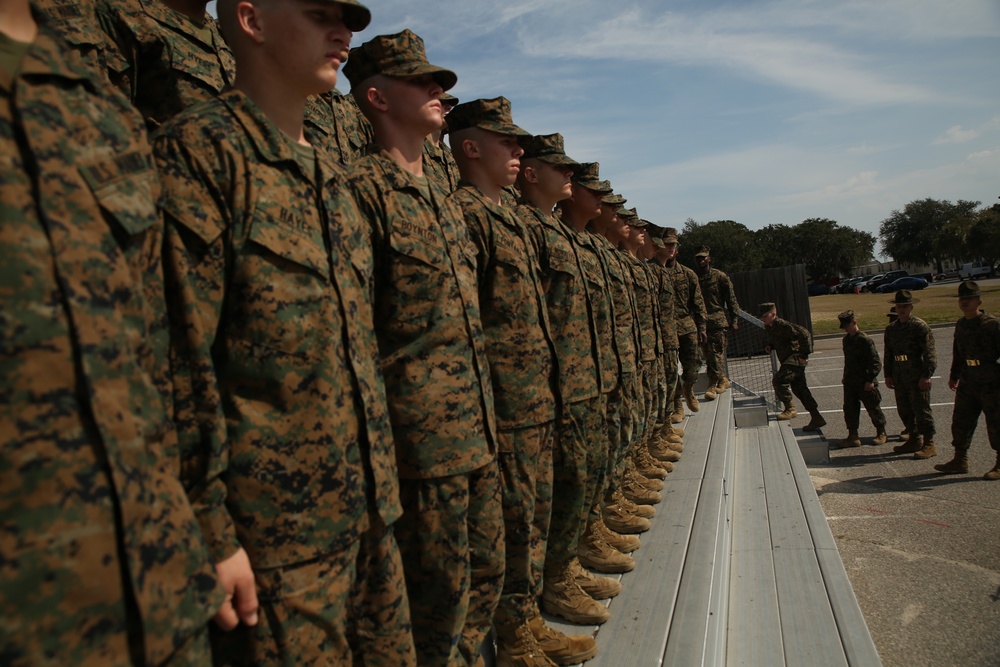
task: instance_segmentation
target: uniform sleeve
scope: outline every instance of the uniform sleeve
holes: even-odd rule
[[[923,339],[922,344],[924,348],[923,372],[921,377],[928,378],[932,377],[936,370],[936,349],[932,329],[924,323],[922,333]]]
[[[134,104],[136,97],[136,79],[135,72],[138,59],[139,45],[120,10],[113,7],[113,3],[102,2],[97,5],[96,14],[97,21],[106,38],[106,61],[108,69],[106,75],[110,82],[117,88]]]
[[[882,366],[880,358],[874,341],[870,338],[866,338],[867,350],[869,361],[865,368],[866,382],[874,382],[881,370]]]
[[[458,198],[452,197],[457,206],[461,209],[471,243],[476,248],[476,261],[477,283],[483,286],[492,257],[491,247],[492,243],[492,228],[485,219],[480,207],[469,207],[463,206]]]
[[[179,139],[160,137],[153,143],[163,186],[162,204],[166,222],[163,256],[171,334],[170,363],[174,381],[174,412],[181,454],[181,477],[214,559],[218,562],[233,554],[240,546],[233,521],[225,506],[226,488],[223,478],[228,466],[228,449],[225,420],[215,364],[212,353],[225,296],[226,254],[223,230],[229,215],[220,196],[205,184],[212,171],[203,159],[191,151],[189,142]]]
[[[959,347],[959,328],[961,321],[959,320],[956,324],[953,337],[952,354],[952,361],[949,374],[949,380],[952,382],[956,382],[960,379],[961,369]]]
[[[707,311],[704,299],[701,290],[699,280],[694,272],[688,269],[689,289],[691,310],[691,314],[695,322],[699,334],[703,334],[706,332],[707,320]]]
[[[729,276],[724,274],[723,279],[725,280],[721,281],[724,302],[726,303],[730,318],[730,322],[738,320],[740,309],[736,296],[733,284]]]
[[[890,333],[888,326],[884,336],[884,358],[883,363],[884,377],[889,378],[893,376],[894,366],[895,361],[892,336]]]

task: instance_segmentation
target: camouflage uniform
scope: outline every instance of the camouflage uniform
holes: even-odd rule
[[[233,83],[235,76],[235,61],[218,28],[216,20],[206,13],[201,23],[197,23],[182,13],[172,9],[159,0],[102,0],[98,8],[98,18],[117,56],[115,60],[108,60],[109,78],[137,107],[151,130],[193,104],[213,98]]]
[[[495,459],[496,425],[476,283],[476,251],[458,206],[431,179],[420,179],[403,170],[384,150],[352,163],[349,183],[363,215],[370,225],[375,247],[375,320],[400,473],[404,514],[395,530],[403,556],[420,664],[453,664],[473,660],[490,626],[502,583],[504,553],[501,493]]]
[[[518,625],[532,616],[534,604],[533,590],[541,578],[551,510],[551,499],[537,494],[537,487],[551,488],[553,428],[557,410],[554,387],[557,372],[537,260],[526,229],[513,213],[484,197],[478,187],[463,181],[449,199],[462,208],[470,236],[477,249],[477,271],[481,309],[495,403],[498,431],[498,460],[503,489],[503,503],[506,550],[506,568],[501,599],[496,612],[496,625]]]
[[[80,57],[85,65],[92,69],[103,81],[108,76],[108,61],[116,61],[116,55],[113,51],[109,53],[109,47],[100,29],[96,14],[97,0],[34,0],[33,5],[44,18],[47,23]]]
[[[720,384],[725,374],[725,359],[727,344],[727,333],[731,322],[738,318],[740,309],[731,280],[727,274],[717,269],[710,268],[704,273],[699,275],[700,287],[706,310],[707,332],[707,341],[702,347],[705,358],[710,386],[714,387]]]
[[[697,379],[700,368],[700,350],[699,339],[701,335],[706,333],[706,309],[697,276],[693,270],[681,264],[675,260],[673,265],[665,267],[673,281],[676,298],[675,307],[679,348],[679,357],[681,368],[681,380],[685,383],[693,384]]]
[[[872,339],[865,333],[859,331],[856,335],[845,334],[842,344],[845,362],[842,381],[844,389],[844,402],[843,407],[846,425],[851,432],[859,429],[860,405],[864,405],[878,433],[885,432],[886,420],[880,406],[881,400],[877,377],[882,368],[881,360]],[[871,391],[866,391],[864,386],[871,382],[874,386]]]
[[[817,410],[818,406],[807,385],[805,375],[805,364],[812,349],[812,338],[808,331],[799,325],[777,317],[766,328],[770,344],[779,359],[780,367],[771,380],[777,398],[787,406],[792,405],[792,394],[799,398],[805,408],[811,412]]]
[[[968,450],[981,412],[985,415],[987,433],[991,447],[1000,453],[1000,320],[983,312],[978,317],[971,319],[962,318],[957,321],[954,335],[952,363],[948,378],[953,382],[958,382],[951,429],[954,447],[958,450]]]
[[[216,99],[191,108],[162,127],[154,142],[164,188],[163,206],[168,222],[164,253],[169,288],[176,420],[180,431],[186,484],[215,560],[222,560],[243,546],[254,568],[262,611],[257,627],[241,626],[219,642],[222,659],[239,663],[308,665],[350,661],[352,652],[385,657],[383,664],[415,663],[398,551],[388,527],[401,513],[391,431],[378,366],[369,293],[374,261],[365,226],[344,187],[345,177],[326,155],[285,137],[244,93],[232,89]]]
[[[363,156],[373,140],[373,131],[369,122],[361,113],[353,96],[342,94],[334,89],[327,93],[310,97],[307,101],[305,111],[305,126],[311,142],[321,148],[330,156],[342,165],[346,165]]]
[[[593,455],[593,442],[604,430],[604,408],[600,391],[600,376],[594,318],[591,311],[590,298],[576,245],[572,241],[572,231],[552,215],[523,200],[516,212],[534,238],[546,292],[547,312],[555,345],[559,371],[559,394],[562,410],[557,422],[554,455],[553,507],[545,563],[545,577],[557,576],[565,571],[575,556],[590,506],[587,496],[590,459]]]
[[[656,277],[656,294],[659,304],[659,315],[658,322],[664,350],[661,396],[662,410],[659,421],[666,423],[672,410],[678,377],[678,355],[679,341],[675,311],[677,303],[672,279],[665,266],[652,259],[649,263]]]
[[[69,48],[42,24],[33,45],[18,45],[3,35],[7,64],[19,62],[13,77],[0,65],[0,236],[5,250],[0,282],[0,606],[0,662],[8,666],[55,664],[59,665],[208,664],[207,624],[224,599],[206,546],[178,476],[177,439],[170,420],[160,244],[164,227],[155,206],[160,187],[141,119],[120,95],[111,95],[78,60],[65,56]]]
[[[595,236],[596,243],[603,253],[614,310],[614,332],[621,372],[620,381],[620,410],[617,421],[609,411],[609,433],[612,443],[611,459],[609,463],[609,476],[608,491],[612,493],[618,489],[626,469],[626,456],[635,431],[636,413],[636,383],[639,345],[636,308],[634,299],[632,273],[627,267],[625,254],[613,246],[609,240],[602,236]]]
[[[656,325],[658,308],[652,280],[645,263],[623,252],[624,263],[631,273],[633,291],[636,307],[639,340],[638,355],[637,395],[639,400],[638,419],[633,437],[633,444],[640,444],[646,442],[652,426],[649,421],[653,418],[652,402],[656,393],[652,392],[655,371],[654,364],[657,358],[657,347],[660,342],[659,331]]]
[[[930,390],[919,389],[919,379],[932,377],[936,369],[936,353],[932,331],[922,319],[911,316],[906,323],[898,320],[886,328],[884,340],[884,376],[893,378],[895,395],[900,416],[910,433],[918,433],[929,442],[936,432],[933,415],[930,405]]]
[[[447,193],[453,192],[458,188],[460,177],[458,167],[450,150],[444,145],[436,144],[427,139],[424,144],[423,155],[423,167],[424,173],[427,178],[435,181],[441,189]]]

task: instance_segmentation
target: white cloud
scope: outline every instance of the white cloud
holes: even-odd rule
[[[934,140],[933,144],[946,144],[965,143],[974,140],[980,136],[979,130],[971,129],[965,129],[960,125],[956,125],[951,127],[941,136]]]

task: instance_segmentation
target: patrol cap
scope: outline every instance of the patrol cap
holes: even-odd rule
[[[520,143],[524,151],[522,159],[534,158],[551,165],[561,165],[576,169],[580,165],[576,161],[567,156],[564,149],[564,141],[560,133],[545,135],[536,135],[525,139]]]
[[[650,225],[649,221],[636,217],[636,219],[629,222],[630,226],[645,229]]]
[[[579,168],[574,172],[573,181],[577,184],[602,196],[612,194],[612,190],[608,181],[601,181],[599,177],[599,162],[590,162],[588,163],[581,163]]]
[[[359,32],[363,30],[370,24],[371,18],[370,10],[364,5],[356,0],[336,0],[333,4],[341,4],[344,25],[352,32]]]
[[[892,306],[887,314],[887,316],[890,320],[891,321],[895,321],[898,317],[897,311],[895,306]]]
[[[665,244],[679,244],[679,241],[676,228],[667,227],[663,229],[661,236]]]
[[[529,137],[530,134],[513,123],[512,118],[510,101],[501,96],[496,98],[488,99],[478,99],[455,106],[447,117],[447,123],[451,133],[470,128],[479,128],[502,135],[524,137]]]
[[[710,255],[710,250],[708,246],[702,245],[696,253],[694,257],[706,257]]]
[[[423,40],[407,28],[400,33],[377,36],[352,50],[342,71],[354,87],[373,76],[380,74],[396,78],[410,77],[428,74],[445,90],[452,88],[457,82],[457,75],[450,70],[433,65],[428,62]]]
[[[758,317],[761,317],[767,314],[776,308],[775,302],[763,302],[758,305]]]
[[[840,328],[843,329],[847,327],[851,322],[855,321],[855,314],[853,310],[846,310],[839,314],[838,317],[840,324]]]
[[[630,225],[639,226],[638,222],[639,218],[635,208],[627,209],[622,207],[617,210],[618,217],[624,220]]]
[[[977,283],[973,281],[969,281],[967,282],[961,282],[958,287],[958,298],[973,297],[981,297],[980,289]]]
[[[449,105],[453,107],[458,105],[460,103],[460,99],[448,93],[443,93],[439,96],[439,100],[444,104]]]
[[[612,193],[607,195],[602,198],[602,203],[608,204],[614,206],[621,206],[627,202],[627,200],[619,194],[615,193],[612,190]],[[610,189],[610,183],[608,183]]]
[[[917,303],[921,300],[912,297],[912,292],[909,290],[900,290],[895,293],[894,299],[888,302],[889,303],[899,305],[904,305]]]
[[[666,245],[661,237],[655,233],[650,233],[648,236],[653,245],[657,247],[657,248],[666,249]]]

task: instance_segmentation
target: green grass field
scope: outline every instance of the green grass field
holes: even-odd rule
[[[893,294],[832,294],[809,298],[814,336],[840,332],[837,315],[847,309],[853,309],[861,329],[868,331],[884,328],[888,321],[887,315]],[[935,285],[931,284],[926,289],[913,292],[914,298],[920,301],[914,305],[913,315],[931,324],[956,321],[961,315],[957,301],[958,282],[947,282]],[[995,309],[1000,302],[1000,285],[981,285],[983,308],[988,312],[995,314]]]

